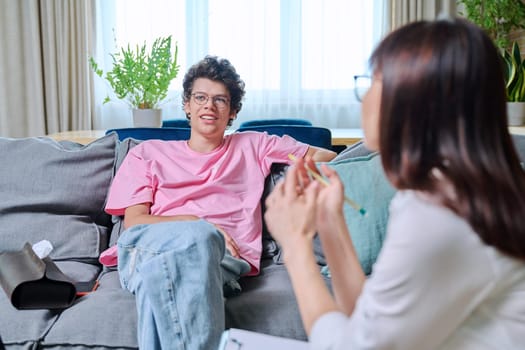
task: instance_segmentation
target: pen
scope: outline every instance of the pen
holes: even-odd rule
[[[347,202],[351,207],[357,211],[364,217],[367,213],[365,209],[349,198],[345,195],[344,199],[345,199],[346,204]],[[327,186],[329,185],[329,182],[324,178],[320,175],[312,170],[306,163],[305,167],[308,173],[321,183],[322,185]],[[288,156],[290,160],[294,161],[296,163],[297,159],[293,154],[289,154]]]

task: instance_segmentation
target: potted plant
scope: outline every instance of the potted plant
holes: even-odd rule
[[[503,56],[505,64],[508,107],[508,111],[509,125],[522,125],[525,118],[525,59],[522,59],[519,46],[515,41],[511,51],[505,50]]]
[[[518,29],[525,29],[525,3],[521,0],[457,0],[458,5],[463,5],[464,12],[460,10],[460,14],[464,16],[474,23],[485,30],[488,35],[492,38],[495,44],[502,52],[510,47],[510,43],[508,35],[511,31]]]
[[[520,55],[520,51],[518,46],[515,42],[509,52],[510,44],[509,33],[514,30],[525,29],[525,3],[521,0],[457,0],[457,5],[462,5],[466,13],[466,17],[486,31],[500,51],[505,65],[505,79],[507,91],[507,99],[508,119],[509,125],[522,125],[525,119],[524,92],[525,88],[524,71],[524,65]]]
[[[170,82],[177,76],[179,69],[177,62],[178,49],[176,42],[173,55],[171,36],[156,38],[148,53],[146,43],[141,46],[137,45],[133,50],[129,44],[118,52],[111,55],[113,66],[111,70],[104,73],[92,57],[89,60],[91,67],[98,76],[105,78],[113,90],[118,99],[125,101],[133,110],[133,121],[135,127],[149,127],[153,126],[160,127],[162,122],[161,111],[158,104],[167,97]],[[105,104],[110,101],[109,95],[104,101]]]

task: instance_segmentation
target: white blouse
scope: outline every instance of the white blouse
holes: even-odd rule
[[[390,215],[386,239],[371,276],[366,282],[353,314],[349,317],[342,313],[334,312],[323,315],[314,324],[310,338],[311,349],[418,349],[525,349],[525,263],[509,257],[482,242],[466,221],[447,209],[425,199],[420,193],[412,191],[398,191],[390,205]]]

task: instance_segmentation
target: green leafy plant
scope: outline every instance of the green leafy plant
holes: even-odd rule
[[[179,69],[177,62],[178,48],[176,42],[174,52],[172,55],[172,45],[171,36],[163,38],[161,37],[154,40],[150,53],[147,51],[146,42],[142,46],[136,45],[135,49],[132,49],[129,44],[125,47],[121,48],[119,52],[111,55],[113,63],[112,69],[104,74],[102,70],[92,57],[89,60],[91,67],[98,76],[106,79],[118,98],[127,102],[132,108],[143,109],[148,109],[157,108],[159,103],[167,97],[168,90],[170,82],[177,76]],[[110,101],[109,97],[105,97],[104,104]]]
[[[506,71],[506,78],[507,98],[509,102],[525,102],[525,59],[522,60],[519,46],[515,41],[511,51],[505,50],[503,55]]]
[[[509,34],[512,30],[525,29],[525,3],[521,0],[457,0],[457,5],[463,5],[466,13],[459,13],[483,29],[488,34],[499,49],[505,65],[505,79],[507,91],[507,98],[509,102],[520,102],[525,100],[524,93],[525,86],[524,75],[524,65],[520,55],[520,51],[518,46],[515,42],[510,51],[509,50],[510,45]]]
[[[512,30],[519,29],[525,29],[525,3],[521,0],[457,0],[458,5],[463,4],[466,14],[460,13],[474,23],[483,28],[492,39],[497,47],[502,51],[510,47],[510,43],[508,35]]]

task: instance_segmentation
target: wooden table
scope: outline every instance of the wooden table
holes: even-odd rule
[[[509,129],[510,133],[520,135],[525,135],[525,125],[523,126],[510,126]]]
[[[353,144],[359,141],[363,138],[363,130],[359,128],[331,128],[332,140],[332,146],[344,146]]]
[[[81,144],[87,144],[105,135],[106,130],[80,130],[76,131],[68,131],[51,134],[47,135],[47,136],[59,141],[65,140],[77,142]]]
[[[67,131],[46,135],[58,141],[63,140],[67,140],[77,142],[81,144],[87,144],[105,135],[105,130],[79,130],[77,131]],[[350,145],[362,139],[363,135],[362,129],[342,128],[333,128],[335,129],[330,129],[332,134],[332,145],[339,146]],[[227,130],[227,134],[232,132],[235,130]]]

